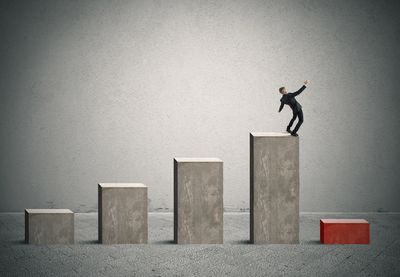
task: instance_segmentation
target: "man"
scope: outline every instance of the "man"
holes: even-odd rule
[[[286,130],[293,136],[298,136],[297,132],[303,122],[303,116],[302,107],[300,104],[295,98],[298,95],[306,88],[306,86],[309,82],[307,79],[305,82],[304,80],[304,85],[297,91],[292,93],[288,93],[285,87],[283,87],[279,88],[279,92],[282,94],[282,98],[280,99],[281,103],[279,110],[280,113],[284,106],[284,104],[289,105],[292,110],[293,114],[293,116],[289,123]],[[298,122],[292,132],[290,129],[294,122],[297,117],[298,117]]]

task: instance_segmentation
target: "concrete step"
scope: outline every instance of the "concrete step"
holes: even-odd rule
[[[174,158],[174,241],[179,244],[219,244],[223,243],[223,161],[217,158]]]
[[[140,183],[100,183],[98,186],[98,203],[99,207],[98,222],[98,226],[99,242],[106,244],[142,244],[148,242],[148,227],[147,186]]]
[[[74,213],[68,209],[25,209],[25,242],[29,244],[43,245],[54,244],[74,244]]]

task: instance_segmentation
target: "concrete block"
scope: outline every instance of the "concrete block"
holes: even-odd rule
[[[74,213],[68,209],[25,209],[25,242],[28,244],[44,245],[53,244],[74,244]]]
[[[179,244],[218,244],[223,243],[223,161],[217,158],[174,158],[174,241]]]
[[[320,219],[320,240],[322,244],[369,244],[370,240],[370,226],[367,220],[361,219]]]
[[[250,133],[250,242],[257,244],[286,244],[299,242],[299,138],[291,136],[289,133]]]
[[[148,242],[148,229],[147,186],[139,183],[100,183],[98,186],[98,197],[99,213],[98,215],[99,223],[98,227],[99,241],[104,244],[142,244]]]

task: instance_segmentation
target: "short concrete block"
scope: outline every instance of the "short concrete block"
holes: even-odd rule
[[[68,209],[25,209],[25,242],[28,244],[42,245],[57,244],[74,244],[74,213]]]
[[[98,186],[98,201],[99,211],[98,215],[99,223],[98,228],[99,242],[105,244],[142,244],[148,242],[148,229],[147,186],[139,183],[100,183]]]
[[[222,160],[215,158],[174,158],[174,241],[179,244],[219,244],[223,243],[223,164]]]
[[[291,136],[289,133],[250,133],[250,242],[257,244],[278,244],[299,243],[299,138]]]

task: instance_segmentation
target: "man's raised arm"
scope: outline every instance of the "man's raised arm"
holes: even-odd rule
[[[292,94],[295,96],[296,96],[300,94],[306,87],[306,86],[309,82],[310,81],[306,80],[304,81],[304,85],[297,91]]]

